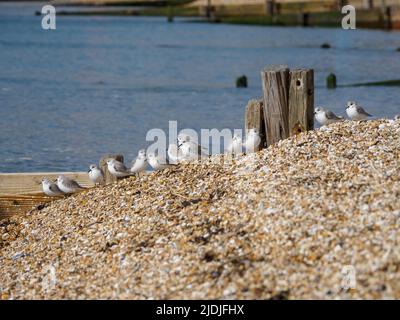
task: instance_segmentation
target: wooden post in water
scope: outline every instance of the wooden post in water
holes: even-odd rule
[[[384,28],[388,30],[392,29],[392,17],[391,8],[392,7],[388,6],[384,8]]]
[[[247,134],[248,130],[253,128],[257,129],[261,136],[261,143],[257,151],[265,147],[266,145],[266,137],[264,120],[263,111],[263,100],[253,99],[248,102],[246,107],[245,118],[245,130]]]
[[[290,135],[293,135],[313,129],[314,125],[314,72],[310,69],[296,69],[290,71],[289,103],[288,101],[289,111],[289,129]]]
[[[119,154],[106,154],[100,159],[99,163],[99,167],[103,170],[105,178],[105,183],[108,184],[117,181],[117,180],[118,179],[111,175],[107,168],[107,160],[110,159],[114,159],[123,163],[124,159],[123,155]]]
[[[261,73],[263,92],[263,113],[266,132],[266,137],[267,145],[273,144],[285,138],[289,137],[288,115],[289,111],[288,105],[289,87],[289,69],[285,66],[279,65],[281,66],[275,66],[264,69]]]

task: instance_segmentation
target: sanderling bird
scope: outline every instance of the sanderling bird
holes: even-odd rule
[[[321,107],[316,107],[314,112],[315,118],[321,125],[328,125],[339,121],[343,121],[343,118],[334,114],[332,111],[328,110],[325,109]]]
[[[150,153],[146,156],[148,157],[148,161],[151,167],[155,170],[162,170],[171,167],[172,165],[167,158],[160,155],[155,155],[155,153]]]
[[[372,115],[368,113],[360,106],[355,102],[353,101],[349,101],[347,104],[346,112],[348,116],[351,120],[366,120],[367,118],[372,116]]]
[[[63,195],[63,193],[59,188],[56,183],[51,181],[47,178],[43,178],[42,181],[42,185],[43,191],[46,195],[51,196],[58,196]]]
[[[93,164],[89,166],[88,174],[89,178],[95,185],[98,184],[102,184],[105,182],[104,178],[104,174],[102,170],[103,169],[98,168],[97,165]]]
[[[132,175],[131,171],[121,162],[115,159],[108,159],[107,162],[107,168],[111,175],[118,178],[126,177]]]
[[[400,115],[395,115],[394,120],[400,120]]]
[[[182,150],[179,148],[177,144],[170,144],[167,151],[168,155],[168,158],[171,163],[176,164],[180,162],[183,158]]]
[[[208,156],[203,150],[202,146],[193,141],[192,140],[190,136],[186,134],[181,134],[179,135],[178,136],[178,147],[179,149],[182,153],[183,159],[186,160],[192,161],[193,160],[197,160],[202,157],[208,157]]]
[[[237,155],[242,153],[242,139],[239,135],[235,134],[232,139],[232,141],[231,141],[226,149],[226,152],[229,154]]]
[[[86,189],[78,184],[76,181],[63,175],[59,175],[57,179],[57,185],[60,190],[64,193],[69,194],[73,193]]]
[[[130,169],[131,174],[132,173],[139,174],[139,173],[144,171],[147,169],[148,163],[146,155],[146,151],[144,149],[140,149],[142,150],[139,150],[137,158],[133,161],[132,160],[132,165]]]
[[[247,153],[249,153],[257,151],[261,143],[261,138],[259,133],[257,129],[256,128],[252,128],[248,130],[244,144],[243,144]]]

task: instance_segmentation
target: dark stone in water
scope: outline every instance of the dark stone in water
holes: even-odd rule
[[[236,87],[239,88],[246,88],[248,85],[247,77],[244,75],[239,77],[236,80]]]
[[[327,49],[331,48],[331,45],[328,43],[323,43],[321,46],[322,49]]]
[[[327,88],[329,89],[333,89],[337,87],[337,80],[335,74],[332,73],[328,75],[326,80],[327,82]]]

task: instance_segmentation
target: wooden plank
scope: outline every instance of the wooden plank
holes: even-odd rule
[[[34,208],[37,208],[38,206],[42,206],[49,202],[59,199],[64,197],[49,197],[43,194],[37,194],[35,195],[0,195],[0,220],[17,214],[22,214],[28,212]]]
[[[47,177],[51,180],[55,180],[60,174],[62,174],[71,178],[78,181],[82,186],[88,187],[92,187],[93,183],[88,178],[87,172],[40,172],[38,173],[0,173],[0,195],[23,195],[38,194],[42,193],[41,181],[43,177]]]
[[[265,129],[263,111],[263,100],[251,99],[248,103],[246,107],[245,118],[245,129],[247,134],[249,129],[253,128],[257,129],[261,136],[262,141],[259,147],[256,151],[261,149],[266,146],[266,140],[265,135],[266,137]]]
[[[289,69],[285,66],[280,65],[278,66],[274,66],[264,69],[261,73],[263,92],[264,97],[263,110],[264,120],[266,131],[266,140],[268,145],[274,144],[280,140],[289,137],[288,116],[289,75]]]
[[[118,161],[122,162],[125,160],[124,159],[123,155],[119,154],[106,154],[100,159],[99,163],[99,167],[103,170],[105,177],[105,183],[108,184],[117,181],[117,178],[111,175],[107,167],[107,160],[110,159],[115,159]]]
[[[297,69],[290,71],[289,107],[289,125],[290,135],[293,135],[310,130],[314,129],[314,73],[312,69]]]

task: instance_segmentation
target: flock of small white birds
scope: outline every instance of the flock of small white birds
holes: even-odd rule
[[[147,170],[149,164],[156,171],[165,169],[184,161],[190,161],[197,160],[204,157],[209,157],[202,147],[192,140],[190,136],[186,134],[179,134],[177,140],[177,144],[173,144],[169,145],[166,155],[151,153],[146,154],[146,150],[140,150],[136,159],[132,161],[131,167],[127,167],[121,162],[114,159],[107,160],[107,168],[111,175],[118,178],[126,177],[139,174]],[[260,134],[257,129],[252,128],[247,131],[245,141],[238,135],[234,135],[231,142],[226,149],[226,154],[237,155],[244,153],[248,154],[258,150],[262,140]],[[43,192],[49,196],[57,196],[75,193],[86,189],[74,180],[61,174],[56,181],[51,181],[44,177],[42,181]],[[328,125],[340,121],[344,121],[343,117],[337,116],[331,111],[321,107],[317,107],[314,112],[316,120],[322,125]],[[347,102],[346,114],[352,120],[360,121],[365,120],[372,116],[354,101]],[[89,178],[95,185],[100,184],[104,184],[105,178],[103,170],[93,163],[89,168],[88,174]],[[397,120],[400,116],[395,117]]]
[[[181,162],[193,161],[209,156],[205,151],[202,146],[198,144],[187,134],[179,134],[177,140],[177,144],[170,144],[165,155],[152,153],[148,153],[143,149],[139,150],[137,158],[133,160],[130,167],[125,166],[125,164],[115,159],[111,158],[107,160],[107,169],[113,177],[121,178],[139,174],[147,170],[149,165],[156,171],[165,169],[175,165]],[[43,192],[49,196],[57,196],[75,193],[86,189],[76,181],[61,174],[55,182],[47,178],[42,178],[42,184]],[[252,128],[248,130],[244,143],[239,135],[235,135],[232,140],[227,149],[227,153],[236,155],[244,152],[249,153],[257,151],[261,143],[261,136],[257,129]],[[105,183],[105,176],[103,170],[93,163],[89,166],[88,177],[95,185]]]

